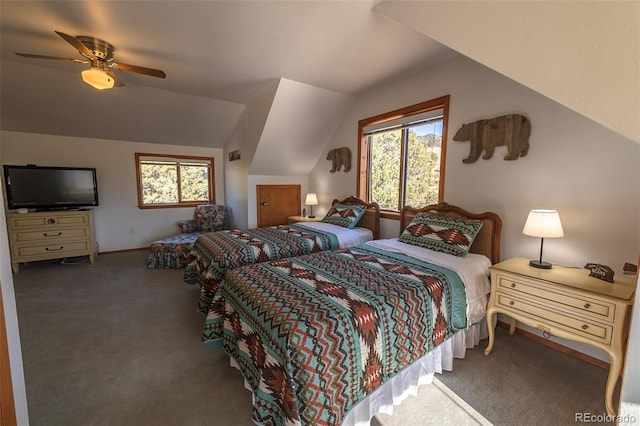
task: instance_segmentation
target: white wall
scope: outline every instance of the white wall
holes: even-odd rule
[[[26,390],[23,367],[15,296],[12,273],[10,262],[5,210],[0,208],[0,290],[2,293],[2,300],[5,318],[11,375],[17,421],[18,425],[28,425],[28,415],[26,395]],[[4,195],[0,190],[0,203],[4,204]],[[2,160],[2,141],[0,138],[0,160]]]
[[[225,185],[227,196],[227,206],[230,210],[230,220],[228,224],[231,228],[249,228],[248,205],[248,176],[250,168],[272,104],[280,82],[276,82],[255,96],[245,108],[225,148],[225,156],[235,150],[240,150],[241,159],[234,161],[225,161]]]
[[[214,157],[216,203],[224,204],[225,200],[223,150],[214,148],[188,147],[173,145],[55,136],[4,131],[0,134],[2,138],[2,164],[31,164],[61,166],[95,167],[97,171],[99,198],[100,205],[94,209],[96,237],[100,252],[147,247],[152,241],[179,233],[175,223],[181,220],[193,218],[193,208],[138,209],[137,202],[136,170],[134,152],[185,155]],[[129,228],[133,228],[134,234],[129,234]]]
[[[640,179],[640,145],[467,58],[458,57],[416,75],[373,89],[358,97],[338,128],[325,152],[340,146],[350,146],[354,159],[351,172],[330,174],[327,162],[320,160],[309,177],[309,191],[316,191],[326,209],[328,200],[356,194],[357,122],[361,119],[448,94],[451,94],[444,199],[473,211],[495,211],[503,219],[502,259],[518,256],[537,258],[540,240],[522,235],[522,230],[528,211],[533,208],[551,208],[560,211],[565,233],[565,238],[545,241],[544,259],[552,262],[581,267],[588,262],[607,264],[620,274],[624,262],[636,263],[639,251],[640,219],[640,195],[637,190]],[[491,160],[480,159],[469,165],[461,162],[469,154],[469,142],[456,142],[451,139],[464,122],[519,112],[530,119],[532,126],[529,155],[514,161],[505,161],[506,147],[499,147]],[[399,222],[383,219],[382,224],[382,238],[398,236]],[[579,345],[567,344],[594,356],[602,357],[601,352]]]
[[[253,175],[285,175],[307,176],[310,169],[317,163],[320,155],[348,107],[353,100],[351,96],[283,78],[281,78],[273,101],[249,171]]]
[[[640,146],[592,121],[469,59],[459,57],[412,77],[371,90],[357,99],[339,127],[326,150],[346,145],[357,153],[357,120],[447,94],[451,94],[444,197],[446,201],[477,211],[491,210],[499,214],[503,221],[502,258],[517,256],[536,257],[540,241],[521,233],[528,211],[533,208],[553,208],[560,212],[566,237],[545,242],[545,259],[581,267],[588,261],[607,264],[620,273],[625,261],[636,263],[640,230],[640,197],[636,189],[640,178]],[[452,135],[465,122],[519,112],[528,117],[532,125],[529,155],[514,161],[505,161],[506,147],[498,147],[492,159],[463,165],[462,161],[469,153],[469,142],[453,142]],[[318,193],[325,200],[354,194],[356,187],[356,163],[349,173],[337,172],[331,175],[327,162],[320,160],[309,177],[310,190]],[[391,238],[396,232],[394,227],[387,227],[394,232],[382,236]]]
[[[252,228],[257,226],[255,195],[255,184],[303,184],[303,195],[306,190],[308,172],[316,163],[335,127],[353,98],[343,94],[282,78],[254,97],[244,110],[225,148],[225,155],[234,150],[240,150],[241,158],[236,161],[225,163],[225,174],[228,206],[231,210],[231,226],[237,228]]]

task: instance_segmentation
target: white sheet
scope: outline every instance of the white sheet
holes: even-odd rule
[[[321,222],[299,222],[295,225],[299,225],[335,234],[337,237],[340,248],[349,248],[365,242],[373,240],[373,232],[367,228],[357,227],[352,229],[332,224]]]
[[[391,251],[405,254],[452,270],[458,274],[465,285],[467,302],[467,318],[468,324],[472,324],[484,318],[487,300],[487,296],[490,291],[490,283],[489,279],[491,262],[486,256],[470,253],[465,257],[455,256],[400,242],[397,237],[392,239],[374,240],[367,243],[373,246]]]

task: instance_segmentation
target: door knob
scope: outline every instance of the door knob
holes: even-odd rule
[[[262,206],[266,206],[269,204],[266,202],[262,202],[261,204]]]

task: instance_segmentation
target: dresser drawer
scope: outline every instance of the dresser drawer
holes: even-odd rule
[[[26,258],[32,256],[48,255],[64,257],[64,255],[68,253],[83,252],[87,255],[91,249],[89,241],[78,241],[76,242],[72,242],[54,243],[37,245],[21,246],[15,247],[16,255],[22,258]]]
[[[585,316],[609,322],[613,322],[615,313],[615,303],[609,303],[605,301],[591,298],[583,293],[575,293],[560,289],[555,286],[546,286],[543,284],[530,282],[525,279],[518,278],[514,279],[510,276],[506,276],[498,274],[497,277],[498,282],[497,285],[498,290],[522,295],[521,297],[543,299],[543,303],[573,312]]]
[[[79,213],[63,214],[56,214],[36,213],[28,215],[15,215],[9,218],[9,224],[11,228],[16,231],[25,229],[36,228],[45,228],[49,227],[69,225],[88,226],[89,224],[89,215],[80,212]]]
[[[583,319],[579,317],[574,317],[547,307],[534,304],[531,300],[525,301],[512,296],[511,294],[499,291],[496,295],[496,305],[501,306],[509,310],[519,313],[536,321],[541,321],[541,325],[546,325],[553,327],[593,340],[599,341],[608,345],[611,341],[612,326],[601,324]]]
[[[81,239],[89,237],[89,229],[86,227],[81,227],[77,228],[66,229],[60,228],[45,230],[33,231],[18,231],[14,233],[13,237],[16,244],[33,242],[36,241],[44,243],[55,240]]]

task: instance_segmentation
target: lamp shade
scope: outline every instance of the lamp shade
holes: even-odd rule
[[[522,232],[526,235],[535,237],[548,238],[558,238],[564,236],[563,230],[558,212],[555,210],[534,209],[530,211]]]
[[[311,205],[309,206],[318,205],[318,201],[317,196],[315,193],[309,193],[306,195],[305,204],[306,205]]]
[[[84,82],[99,90],[109,89],[113,88],[115,83],[113,78],[106,73],[104,71],[94,67],[83,71],[82,71],[81,75]]]

